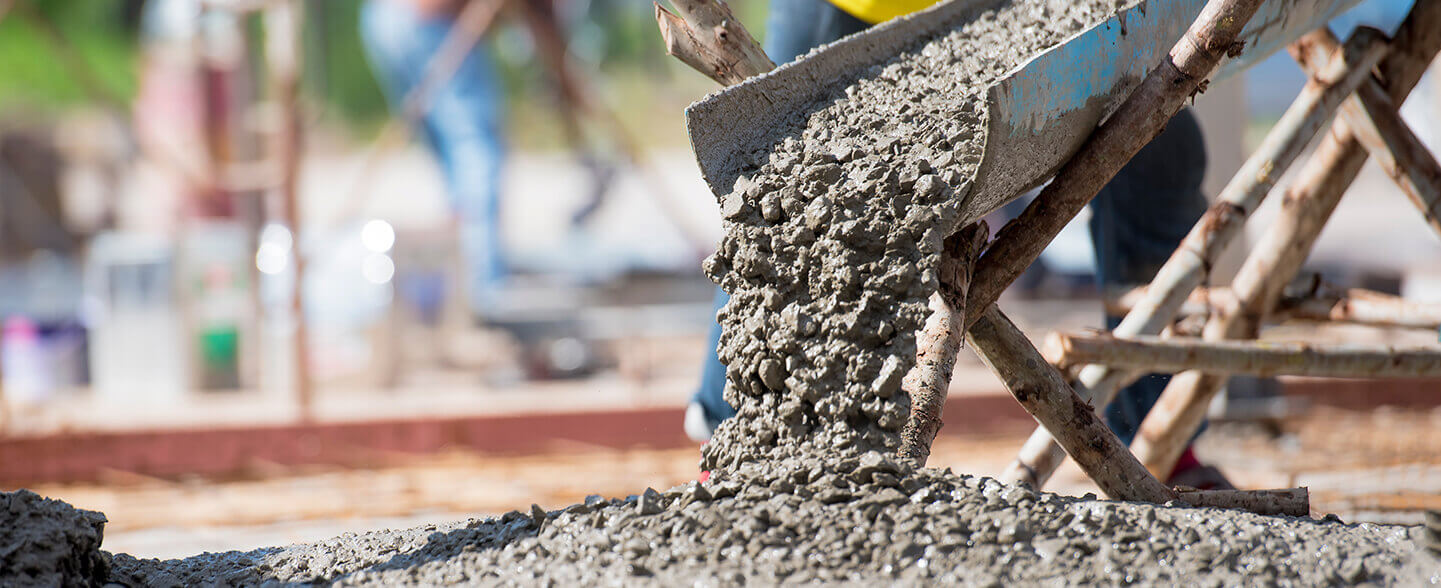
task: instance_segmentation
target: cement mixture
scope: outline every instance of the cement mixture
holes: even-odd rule
[[[985,89],[1034,55],[1103,20],[1135,0],[1027,1],[1002,2],[949,32],[868,71],[792,126],[802,130],[778,141],[770,150],[751,154],[751,170],[743,170],[731,192],[719,199],[726,231],[717,253],[704,264],[707,274],[733,296],[718,316],[723,329],[719,352],[727,371],[726,399],[741,416],[723,423],[705,452],[704,468],[727,469],[748,461],[807,455],[831,458],[870,451],[895,452],[909,412],[909,394],[901,386],[916,357],[916,333],[928,315],[927,299],[938,289],[936,269],[943,239],[955,230],[962,204],[985,149]]]
[[[100,551],[106,519],[103,514],[77,509],[63,502],[44,498],[26,489],[14,492],[0,493],[0,585],[70,586],[103,583],[108,573],[108,563]]]
[[[748,465],[709,481],[622,499],[593,498],[559,511],[512,512],[501,517],[446,526],[346,536],[318,543],[240,553],[208,554],[177,561],[138,560],[122,555],[114,556],[112,580],[136,586],[233,585],[324,582],[346,585],[534,584],[579,586],[587,583],[708,586],[820,582],[871,585],[931,583],[988,586],[1024,584],[1276,585],[1393,584],[1419,581],[1419,561],[1436,566],[1418,554],[1406,528],[1260,516],[1240,512],[1077,499],[934,470],[911,471],[875,452],[829,464],[791,460],[773,464]]]
[[[725,329],[719,353],[728,367],[727,399],[740,410],[707,446],[702,465],[716,473],[710,481],[621,499],[594,498],[562,510],[521,512],[446,526],[345,536],[318,543],[161,561],[114,555],[110,580],[136,586],[331,582],[341,584],[541,583],[572,585],[591,582],[717,585],[788,582],[1009,584],[1013,583],[1394,584],[1435,576],[1404,528],[1252,515],[1239,512],[1070,498],[936,470],[913,471],[892,460],[910,405],[901,381],[915,362],[915,333],[927,316],[927,299],[937,289],[936,254],[952,229],[984,147],[984,88],[1024,60],[1130,4],[1119,0],[1016,0],[979,13],[976,18],[868,72],[795,125],[800,129],[764,152],[751,154],[752,167],[720,201],[727,234],[705,271],[734,296],[718,317]]]

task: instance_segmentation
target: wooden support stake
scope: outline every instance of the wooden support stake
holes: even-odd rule
[[[1280,216],[1253,251],[1233,281],[1235,300],[1221,308],[1221,314],[1206,325],[1207,340],[1254,338],[1267,312],[1276,305],[1284,288],[1303,263],[1325,223],[1367,159],[1367,152],[1346,120],[1336,120],[1296,179],[1295,183],[1287,192]],[[1202,420],[1211,399],[1224,382],[1224,375],[1190,371],[1175,376],[1140,428],[1131,448],[1153,473],[1168,475]],[[1411,91],[1441,46],[1441,2],[1418,2],[1397,31],[1390,53],[1378,65],[1388,97],[1398,103]]]
[[[266,55],[276,100],[283,112],[282,127],[274,153],[281,171],[280,189],[285,221],[291,230],[294,274],[289,295],[292,318],[295,322],[292,340],[293,384],[298,406],[299,420],[310,423],[314,417],[313,379],[310,371],[308,330],[304,302],[304,288],[306,260],[301,247],[303,233],[299,187],[300,160],[302,156],[303,132],[299,102],[300,64],[301,55],[300,38],[302,11],[297,0],[287,0],[267,6],[265,17],[267,40]]]
[[[977,222],[946,238],[939,269],[941,289],[930,299],[932,313],[917,339],[917,364],[904,378],[902,387],[909,395],[911,403],[910,414],[901,435],[900,459],[920,468],[925,466],[933,440],[943,424],[941,419],[957,355],[964,342],[966,295],[975,258],[983,246],[990,231],[984,222]]]
[[[1309,490],[1304,487],[1297,488],[1270,490],[1198,490],[1178,488],[1178,499],[1195,507],[1210,507],[1243,510],[1263,515],[1278,515],[1301,517],[1310,515]]]
[[[1245,341],[1207,341],[1191,338],[1163,338],[1152,336],[1121,338],[1099,335],[1051,333],[1044,346],[1044,356],[1060,369],[1079,364],[1097,364],[1166,373],[1194,370],[1246,374],[1262,377],[1286,375],[1339,378],[1417,378],[1441,376],[1441,347],[1400,348],[1382,345],[1323,345]]]
[[[1120,336],[1151,335],[1160,333],[1175,317],[1190,293],[1203,283],[1215,261],[1243,230],[1245,222],[1318,132],[1333,118],[1339,106],[1369,74],[1385,52],[1384,37],[1372,29],[1359,29],[1349,45],[1345,59],[1337,59],[1319,79],[1312,80],[1222,192],[1217,202],[1212,205],[1158,272],[1146,294],[1113,332]],[[1004,479],[1042,484],[1059,464],[1059,452],[1045,441],[1046,432],[1038,428],[1012,466],[1004,473]],[[1106,366],[1086,366],[1078,375],[1078,393],[1103,410],[1119,389],[1146,372],[1118,373]]]
[[[1056,438],[1058,442],[1105,494],[1115,499],[1162,503],[1176,499],[1177,495],[1148,472],[1095,413],[1094,409],[1074,392],[1055,368],[1049,365],[1022,332],[995,306],[990,306],[966,334],[975,352],[1028,412]]]
[[[675,13],[666,10],[659,3],[655,3],[655,15],[668,53],[700,72],[725,86],[733,85],[753,76],[773,70],[775,66],[723,0],[671,0]]]
[[[1030,266],[1060,231],[1138,151],[1156,137],[1189,97],[1197,92],[1200,84],[1212,75],[1223,57],[1241,50],[1235,39],[1254,13],[1262,0],[1210,0],[1179,42],[1115,112],[1095,131],[1020,216],[1004,226],[977,264],[968,303],[975,309],[967,321],[974,322],[1026,268]]]
[[[1359,288],[1340,290],[1319,283],[1310,291],[1302,293],[1287,292],[1269,315],[1273,323],[1289,320],[1350,323],[1370,326],[1433,329],[1441,328],[1441,305],[1407,301],[1397,296]],[[1205,316],[1234,298],[1234,293],[1228,288],[1211,288],[1201,287],[1194,290],[1177,311],[1178,317]],[[1138,301],[1147,295],[1147,286],[1141,286],[1106,300],[1106,313],[1123,315],[1135,308]],[[1113,331],[1114,336],[1135,336]]]
[[[1399,115],[1397,105],[1374,78],[1369,77],[1345,105],[1340,113],[1353,130],[1357,139],[1424,215],[1429,225],[1441,236],[1441,165]],[[1338,42],[1329,30],[1323,28],[1302,38],[1308,43],[1293,45],[1292,54],[1308,74],[1329,66]]]

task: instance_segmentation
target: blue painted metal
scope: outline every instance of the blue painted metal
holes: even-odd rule
[[[1075,150],[1100,120],[1108,116],[1183,34],[1203,8],[1206,0],[1141,0],[1102,23],[1080,33],[1017,68],[987,91],[989,116],[986,152],[969,195],[962,221],[979,218],[1049,177]],[[804,58],[710,96],[687,109],[688,129],[702,173],[718,195],[728,192],[742,164],[740,155],[767,148],[782,138],[800,131],[795,113],[813,109],[872,66],[884,62],[922,39],[955,27],[997,3],[993,0],[955,0],[840,40]],[[1224,63],[1220,76],[1235,74],[1354,5],[1360,0],[1267,0],[1240,36],[1246,48],[1239,58]]]

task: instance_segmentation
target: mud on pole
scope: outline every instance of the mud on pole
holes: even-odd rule
[[[990,231],[983,221],[960,230],[946,239],[939,267],[940,289],[930,300],[932,313],[917,338],[917,363],[903,380],[902,387],[909,395],[911,403],[910,415],[901,433],[900,459],[918,467],[925,467],[933,441],[943,424],[941,420],[957,356],[964,343],[964,329],[967,292],[975,259]]]
[[[1235,300],[1222,307],[1220,315],[1207,324],[1205,335],[1209,340],[1254,338],[1262,320],[1281,296],[1284,286],[1297,272],[1343,194],[1357,175],[1369,155],[1346,120],[1335,121],[1287,193],[1279,218],[1250,255],[1233,281]],[[1225,379],[1221,375],[1190,371],[1176,375],[1143,423],[1131,448],[1152,472],[1169,473],[1193,432],[1204,418],[1206,407]],[[1388,97],[1399,103],[1411,92],[1441,46],[1441,1],[1418,2],[1396,32],[1390,53],[1377,66]]]

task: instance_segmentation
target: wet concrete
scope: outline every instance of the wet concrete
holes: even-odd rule
[[[27,490],[0,493],[0,586],[81,586],[102,583],[108,574],[108,564],[100,549],[106,517],[100,513],[77,509],[61,501],[47,499]]]
[[[741,416],[723,424],[705,450],[705,468],[731,468],[747,462],[805,455],[830,458],[870,451],[894,452],[909,411],[909,394],[899,385],[916,360],[916,333],[928,315],[927,300],[937,288],[936,266],[943,239],[953,231],[985,146],[985,89],[1035,54],[1105,18],[1131,2],[1112,0],[1061,2],[1034,0],[1004,3],[868,72],[812,109],[800,131],[751,156],[731,191],[718,199],[727,230],[715,255],[705,262],[706,273],[732,295],[731,303],[717,315],[723,328],[719,359],[728,366],[726,398]]]
[[[365,584],[717,584],[815,582],[862,584],[940,582],[965,585],[1056,584],[1405,584],[1436,575],[1434,563],[1421,558],[1407,529],[1202,509],[1070,498],[936,470],[912,471],[892,461],[910,404],[901,382],[915,360],[915,333],[926,317],[926,300],[936,288],[935,252],[952,229],[983,148],[985,115],[978,93],[1022,60],[1109,14],[1123,2],[1023,0],[1005,4],[869,72],[809,114],[802,131],[750,156],[751,165],[719,201],[727,233],[705,271],[734,295],[722,313],[721,359],[729,365],[727,398],[741,414],[722,426],[703,456],[713,480],[621,499],[593,498],[557,512],[531,508],[486,520],[340,537],[317,543],[161,561],[114,555],[111,580],[133,585],[308,583]]]
[[[1123,503],[1038,493],[991,480],[932,470],[910,471],[876,452],[830,464],[795,460],[758,467],[748,465],[713,480],[621,499],[591,499],[558,511],[515,511],[501,517],[442,526],[347,536],[313,544],[158,561],[115,556],[113,580],[133,585],[162,586],[321,582],[345,585],[534,584],[719,585],[827,582],[871,585],[929,583],[988,586],[1024,584],[1269,585],[1409,584],[1437,574],[1435,562],[1420,555],[1407,528],[1252,515],[1232,511]]]

